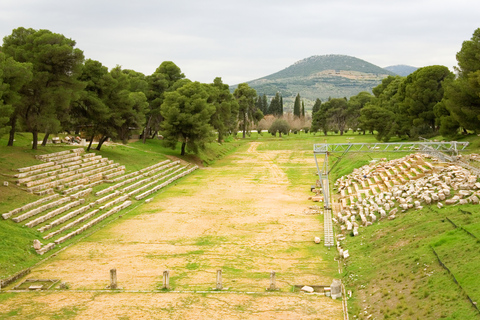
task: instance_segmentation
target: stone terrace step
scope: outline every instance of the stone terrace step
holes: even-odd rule
[[[27,204],[19,208],[17,208],[7,213],[2,214],[2,218],[7,219],[11,217],[11,216],[19,213],[37,206],[41,204],[55,199],[59,197],[58,193],[53,195],[49,196],[38,200]]]

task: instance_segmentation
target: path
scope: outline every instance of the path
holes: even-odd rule
[[[131,214],[65,251],[45,264],[33,270],[29,278],[60,279],[69,283],[71,289],[87,292],[73,292],[30,294],[19,294],[3,302],[5,312],[0,310],[0,318],[6,312],[22,306],[21,317],[34,312],[49,315],[73,309],[78,319],[118,319],[155,318],[178,319],[341,319],[341,303],[322,296],[311,296],[291,292],[293,284],[312,284],[329,285],[332,279],[325,270],[330,263],[321,259],[326,247],[313,244],[314,237],[322,233],[321,221],[315,216],[303,214],[306,205],[299,205],[308,195],[288,190],[289,181],[281,167],[273,162],[274,153],[256,150],[260,143],[254,142],[206,170],[199,170],[194,174],[183,179],[180,183],[157,195],[153,201],[140,207],[141,214]],[[157,289],[161,283],[163,270],[170,270],[172,287],[180,293],[131,293],[111,294],[93,292],[108,285],[108,275],[111,268],[117,268],[119,285],[127,290],[138,290],[150,292]],[[216,269],[223,269],[224,287],[228,287],[230,292],[197,294],[189,293],[193,290],[211,290],[215,285]],[[276,270],[278,293],[265,293],[269,283],[269,273]]]

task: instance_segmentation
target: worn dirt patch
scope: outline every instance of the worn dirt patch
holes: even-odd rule
[[[200,170],[155,197],[154,201],[141,207],[143,214],[124,218],[65,251],[33,271],[28,278],[53,278],[68,282],[71,289],[103,290],[109,283],[109,269],[117,268],[119,286],[126,290],[154,290],[160,288],[163,270],[171,270],[171,285],[176,291],[211,290],[215,285],[216,269],[223,269],[224,286],[237,293],[198,294],[176,293],[126,293],[118,294],[100,293],[92,296],[71,292],[56,294],[22,294],[7,301],[10,309],[14,307],[11,301],[21,297],[34,300],[48,313],[57,308],[56,301],[61,297],[76,310],[76,319],[117,319],[121,313],[125,319],[153,318],[184,319],[341,319],[341,303],[324,297],[291,293],[292,284],[312,284],[329,285],[332,279],[321,256],[324,247],[313,244],[314,237],[323,235],[321,220],[314,216],[302,214],[306,206],[298,204],[309,195],[288,189],[290,183],[284,171],[272,161],[276,154],[268,151],[256,151],[260,142],[252,142],[246,153],[238,152],[219,162],[216,166]],[[265,289],[269,284],[269,273],[274,270],[277,276],[278,293],[265,295]],[[257,295],[247,295],[240,292],[257,292]],[[26,305],[21,312],[30,314]],[[288,163],[288,157],[284,157],[281,163]]]

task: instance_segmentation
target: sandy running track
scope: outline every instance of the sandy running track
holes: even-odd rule
[[[256,319],[341,319],[341,303],[322,296],[311,296],[291,292],[293,284],[331,284],[330,264],[320,258],[323,247],[313,244],[313,237],[324,233],[318,217],[303,214],[306,193],[296,193],[288,189],[289,181],[282,168],[272,162],[269,151],[257,151],[258,142],[254,142],[209,168],[199,170],[155,197],[153,202],[141,206],[139,214],[130,214],[65,251],[33,271],[28,278],[59,279],[68,282],[72,291],[57,293],[17,294],[2,303],[8,311],[0,311],[0,317],[22,304],[19,320],[33,312],[48,315],[72,309],[77,319]],[[119,285],[126,290],[152,291],[158,289],[162,281],[162,270],[170,270],[172,288],[179,293],[97,293],[108,285],[108,275],[111,268],[117,268]],[[188,293],[195,290],[211,290],[215,285],[216,269],[223,269],[224,287],[229,287],[228,292],[216,293]],[[269,273],[276,270],[279,292],[266,294],[265,289],[269,283]],[[83,293],[72,290],[88,290]]]

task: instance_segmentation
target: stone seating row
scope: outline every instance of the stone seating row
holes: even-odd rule
[[[80,158],[82,153],[78,152],[72,153],[69,152],[68,154],[55,156],[53,157],[48,157],[44,158],[44,160],[41,158],[36,158],[43,161],[50,162],[54,162],[57,164],[65,162],[73,161],[70,159],[75,158]]]
[[[24,205],[24,206],[14,209],[6,213],[2,214],[3,219],[7,219],[11,217],[11,216],[22,212],[29,209],[36,207],[41,204],[47,202],[48,202],[57,198],[61,196],[59,194],[55,194],[50,196],[49,196]]]
[[[52,202],[51,202],[31,210],[19,216],[12,218],[13,221],[18,223],[23,221],[36,215],[49,209],[56,207],[65,203],[71,201],[70,197],[64,197]]]
[[[85,212],[91,208],[96,205],[93,203],[91,203],[72,211],[65,215],[36,230],[42,233],[55,227],[60,225],[69,220]]]
[[[180,167],[180,165],[176,165],[166,169],[160,173],[150,177],[148,177],[137,182],[133,184],[126,187],[125,187],[121,190],[123,193],[129,191],[147,183],[151,181],[155,181],[155,180]]]
[[[65,177],[61,179],[54,180],[50,179],[50,180],[46,182],[42,181],[42,184],[32,186],[28,187],[32,183],[27,183],[27,191],[35,193],[36,192],[47,189],[54,188],[72,187],[78,185],[96,181],[104,179],[103,178],[104,171],[110,173],[114,171],[119,171],[124,170],[124,166],[119,167],[119,163],[113,163],[108,165],[85,172],[72,175]]]
[[[108,193],[119,188],[123,186],[134,182],[141,179],[141,178],[145,177],[152,172],[154,171],[152,170],[147,172],[140,175],[140,171],[135,172],[136,174],[132,176],[131,174],[126,175],[127,179],[114,185],[99,191],[94,195],[99,196]],[[162,162],[163,165],[155,168],[154,169],[154,170],[159,171],[173,166],[180,163],[179,161],[170,162],[169,160]]]
[[[159,182],[164,180],[180,172],[185,169],[185,167],[181,167],[176,170],[170,173],[171,174],[161,175],[157,175],[151,178],[154,178],[150,180],[151,182],[145,184],[127,193],[130,197],[146,189],[159,183]],[[178,167],[173,167],[171,170],[172,170]]]
[[[97,209],[96,209],[89,212],[75,220],[62,227],[55,231],[50,233],[42,238],[46,240],[56,236],[69,229],[83,222],[84,222],[93,217],[101,210]],[[74,217],[73,216],[70,218],[65,220],[60,223],[61,224],[70,219]],[[60,224],[56,224],[57,227]],[[43,231],[48,230],[47,228]],[[82,208],[78,209],[79,210]]]
[[[77,149],[72,149],[58,152],[45,154],[35,156],[35,158],[47,162],[52,160],[49,160],[49,159],[61,156],[66,155],[73,153],[84,153],[85,150],[82,148],[75,148]]]
[[[198,166],[194,166],[194,167],[185,171],[165,182],[159,185],[158,185],[151,189],[135,197],[136,200],[140,200],[144,198],[166,186],[178,179],[198,169]]]
[[[141,175],[142,176],[147,176],[164,169],[164,165],[165,165],[171,162],[170,160],[166,160],[152,166],[130,173],[121,177],[120,177],[113,179],[106,178],[105,182],[110,183],[117,182],[137,176]],[[180,163],[179,161],[175,161],[174,163]]]
[[[105,213],[87,223],[83,226],[80,228],[54,241],[55,244],[59,244],[64,242],[72,237],[81,233],[87,229],[102,221],[115,213],[116,213],[124,209],[132,204],[132,201],[126,201],[122,203],[122,204],[111,209]]]
[[[124,209],[133,203],[130,201],[125,201],[124,203],[118,206],[113,208],[107,212],[92,220],[81,227],[70,233],[42,247],[35,251],[39,254],[42,255],[47,252],[55,248],[55,246],[64,242],[73,237],[82,233],[86,230],[92,227],[117,212]]]
[[[100,156],[95,157],[87,158],[78,157],[78,159],[70,159],[76,161],[70,161],[62,163],[56,162],[51,162],[35,166],[40,168],[19,173],[13,176],[18,179],[17,182],[19,184],[26,182],[43,178],[49,176],[60,175],[73,170],[90,166],[97,163],[105,162],[109,160]],[[21,168],[16,170],[22,170]]]
[[[32,228],[44,222],[65,212],[84,203],[85,201],[84,199],[80,199],[69,203],[48,213],[26,223],[25,226]]]

